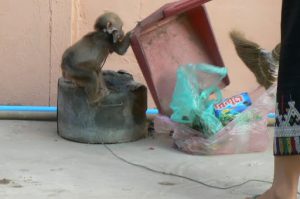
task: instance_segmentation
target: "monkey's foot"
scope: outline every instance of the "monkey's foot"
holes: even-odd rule
[[[97,106],[101,105],[102,100],[103,102],[104,97],[110,94],[110,91],[107,89],[101,89],[96,96],[88,99],[88,103],[92,106]]]
[[[98,96],[88,98],[87,101],[90,106],[95,106],[99,105],[102,99],[102,96],[100,95],[96,95]]]
[[[99,96],[100,95],[102,97],[104,97],[110,94],[110,93],[109,89],[105,88],[101,88]]]

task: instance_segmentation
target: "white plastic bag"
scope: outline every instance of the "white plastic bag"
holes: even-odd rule
[[[267,120],[267,116],[269,113],[274,111],[275,107],[276,85],[274,85],[266,91],[262,88],[261,88],[252,94],[253,105],[239,115],[231,122],[214,136],[207,138],[202,137],[199,132],[186,126],[187,125],[172,122],[167,116],[159,116],[154,119],[154,128],[160,130],[160,133],[164,132],[173,131],[173,139],[176,146],[179,150],[192,154],[210,155],[229,154],[244,153],[259,152],[264,151],[268,148],[270,137],[268,133]]]

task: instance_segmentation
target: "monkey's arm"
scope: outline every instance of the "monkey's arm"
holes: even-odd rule
[[[124,55],[129,47],[130,46],[130,42],[131,32],[128,32],[123,39],[123,40],[117,43],[113,46],[114,50],[114,52],[115,52],[120,55]]]

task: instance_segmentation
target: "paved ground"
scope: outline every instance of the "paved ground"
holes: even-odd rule
[[[60,138],[56,133],[56,123],[50,122],[6,121],[0,121],[0,199],[42,199],[46,198],[67,199],[162,199],[241,199],[247,196],[263,192],[271,185],[264,183],[252,182],[239,187],[227,190],[221,190],[210,188],[194,182],[180,178],[163,175],[129,165],[117,159],[102,145],[91,145],[74,143]],[[257,179],[271,181],[273,171],[271,150],[264,153],[238,155],[205,157],[201,156],[193,156],[181,153],[172,148],[172,142],[168,136],[162,135],[136,142],[109,146],[115,153],[132,162],[165,172],[170,172],[195,179],[209,184],[223,187],[238,184],[251,179]]]

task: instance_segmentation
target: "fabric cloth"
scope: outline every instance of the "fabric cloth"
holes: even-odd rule
[[[281,32],[281,45],[280,64],[278,78],[277,98],[276,117],[275,135],[274,142],[274,155],[300,155],[300,80],[300,0],[283,0]]]

